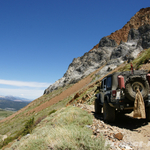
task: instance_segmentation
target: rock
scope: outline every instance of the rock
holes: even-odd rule
[[[112,68],[108,67],[107,71],[112,71]]]
[[[80,96],[79,93],[76,93],[74,97],[74,99],[76,99]]]
[[[119,139],[117,140],[122,140],[123,138],[123,134],[121,133],[116,133],[118,134],[114,134],[114,138]]]
[[[108,37],[114,40],[115,40],[119,45],[120,41],[126,42],[128,38],[128,34],[130,30],[130,29],[135,28],[133,29],[137,29],[141,26],[145,24],[150,24],[150,16],[149,18],[150,11],[150,7],[146,7],[148,8],[139,9],[141,10],[135,14],[130,20],[131,21],[128,21],[126,25],[124,25],[122,29],[116,31],[110,34]]]
[[[132,150],[132,148],[125,143],[120,143],[119,146],[119,148],[126,150]]]
[[[138,28],[140,29],[138,29],[141,35],[142,43],[142,47],[145,49],[150,48],[150,25],[149,24],[145,24],[147,25],[144,25],[140,27]]]
[[[131,29],[130,30],[128,36],[128,41],[138,39],[140,39],[140,34],[139,30],[137,30],[133,28]]]
[[[145,33],[150,31],[150,25],[148,24],[141,26],[138,28],[138,32],[139,31],[141,35],[145,34]]]
[[[8,136],[7,135],[3,135],[2,141],[3,140],[4,141]]]
[[[105,47],[103,46],[110,47],[116,47],[117,46],[117,42],[116,44],[115,40],[109,39],[108,37],[104,37],[100,40],[99,45],[99,47]]]

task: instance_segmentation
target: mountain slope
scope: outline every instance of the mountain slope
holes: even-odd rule
[[[29,150],[37,149],[35,150],[46,149],[91,149],[91,145],[93,150],[94,149],[100,149],[107,150],[104,139],[100,137],[96,139],[92,138],[91,139],[92,130],[91,130],[85,126],[93,124],[92,123],[93,116],[87,112],[82,110],[82,109],[75,107],[68,107],[64,109],[62,109],[51,115],[47,117],[39,124],[38,124],[37,128],[33,130],[32,134],[29,135],[22,138],[20,139],[22,140],[17,141],[12,145],[10,149],[31,149]],[[73,117],[74,119],[71,118]]]

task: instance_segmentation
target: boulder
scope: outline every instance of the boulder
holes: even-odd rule
[[[114,138],[119,139],[117,140],[122,140],[123,138],[123,134],[119,132],[120,133],[114,134]]]

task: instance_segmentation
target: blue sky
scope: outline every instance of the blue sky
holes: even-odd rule
[[[101,38],[108,35],[124,26],[136,12],[140,10],[141,8],[150,7],[150,0],[125,0],[127,1],[119,0],[77,0],[0,0],[0,71],[0,95],[10,95],[23,97],[31,99],[37,98],[43,94],[44,90],[51,84],[62,77],[66,71],[73,58],[79,57],[90,50],[95,45],[99,42]]]

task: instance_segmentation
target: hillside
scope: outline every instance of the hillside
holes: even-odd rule
[[[16,112],[14,111],[12,111],[0,109],[0,120],[1,120],[13,114],[14,113]]]
[[[67,105],[72,105],[76,106],[80,103],[86,104],[90,105],[94,103],[95,96],[95,90],[99,83],[99,82],[105,75],[110,74],[116,71],[122,71],[130,69],[129,62],[131,61],[133,64],[135,69],[146,69],[150,71],[150,66],[149,62],[150,54],[149,44],[150,27],[149,23],[145,22],[146,18],[143,25],[142,22],[139,27],[130,30],[128,36],[128,42],[119,42],[118,46],[118,40],[105,37],[101,39],[98,47],[89,52],[84,54],[82,57],[74,59],[72,63],[69,66],[67,71],[64,76],[51,86],[45,90],[44,95],[33,101],[29,104],[17,112],[10,116],[0,121],[0,146],[2,147],[6,145],[10,142],[14,140],[14,146],[11,142],[7,147],[9,147],[12,145],[12,149],[18,149],[23,143],[25,147],[30,146],[31,148],[37,144],[37,149],[42,146],[44,148],[49,146],[48,150],[49,149],[53,149],[55,146],[59,148],[64,149],[68,146],[62,147],[66,141],[62,141],[63,144],[60,146],[58,142],[54,138],[57,134],[49,136],[52,131],[53,133],[56,126],[58,133],[67,133],[69,130],[63,128],[64,124],[68,123],[67,127],[74,133],[75,132],[70,129],[78,127],[74,127],[75,122],[71,123],[73,120],[78,118],[84,112],[80,112],[76,117],[76,113],[80,110],[73,107],[64,107]],[[73,108],[76,110],[71,116],[68,116],[72,121],[65,120],[66,122],[64,123],[63,115],[69,114]],[[86,116],[91,117],[86,114],[83,118],[86,120],[84,124],[80,123],[77,125],[81,130],[81,127],[92,124],[92,119],[91,122],[87,122]],[[92,141],[93,133],[89,130],[86,129],[87,133],[87,137],[89,137],[89,141]],[[148,17],[149,12],[149,8],[139,10]],[[85,138],[84,141],[87,143],[80,143],[79,147],[84,149],[85,146],[89,146]],[[77,135],[76,141],[80,141],[82,135]],[[47,140],[55,144],[50,145],[46,144]],[[80,133],[83,133],[85,134],[82,129]],[[24,136],[29,133],[31,135]],[[39,143],[43,143],[43,145],[39,145]],[[119,40],[123,41],[120,37]],[[96,146],[99,143],[95,143]],[[68,148],[72,148],[69,145]],[[131,17],[131,22],[133,20]],[[138,20],[141,22],[143,20]],[[14,139],[18,139],[19,143],[18,141]],[[60,123],[58,123],[58,119]],[[140,14],[142,13],[135,13]]]

